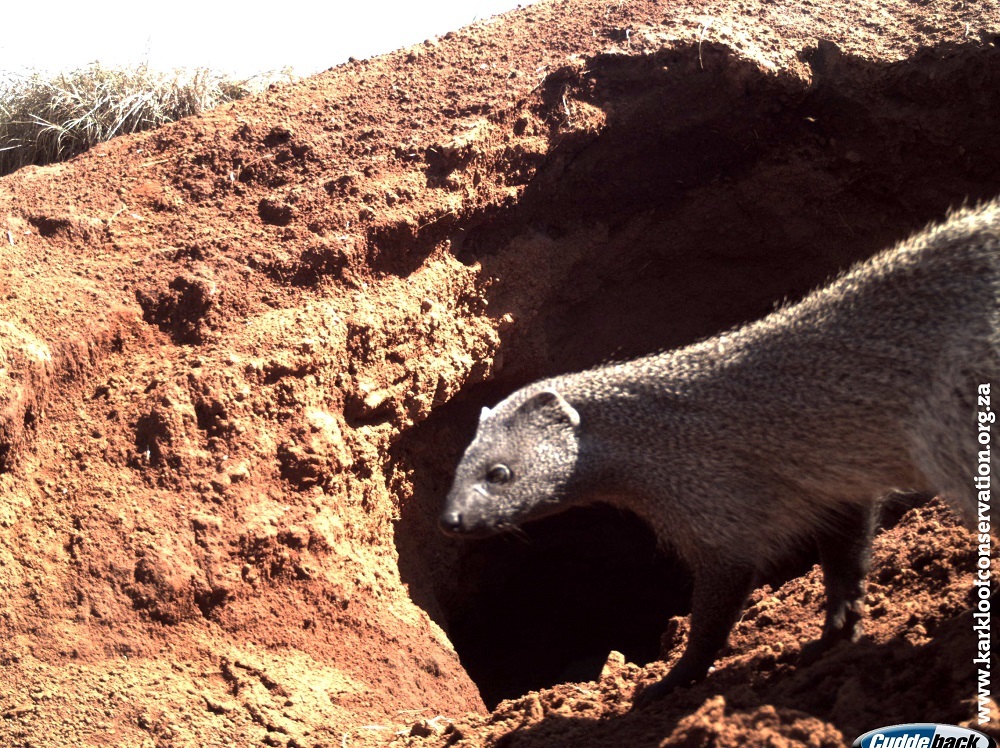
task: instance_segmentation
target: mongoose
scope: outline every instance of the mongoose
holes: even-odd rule
[[[826,618],[818,652],[841,639],[858,639],[876,504],[894,489],[943,494],[970,527],[976,517],[977,405],[980,385],[1000,380],[1000,199],[976,209],[967,209],[850,269],[829,285],[750,324],[681,349],[544,379],[514,392],[492,409],[483,408],[476,435],[459,463],[439,524],[446,533],[471,537],[487,535],[585,503],[606,502],[634,512],[693,569],[694,581],[689,639],[682,657],[666,677],[641,691],[638,702],[648,702],[706,675],[740,612],[757,575],[801,539],[815,538],[826,588]]]

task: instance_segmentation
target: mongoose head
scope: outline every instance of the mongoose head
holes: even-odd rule
[[[466,536],[486,536],[556,512],[564,507],[563,499],[567,485],[576,467],[578,455],[579,414],[560,394],[550,388],[532,393],[516,392],[493,409],[483,408],[475,438],[462,457],[440,518],[440,527],[447,533]]]

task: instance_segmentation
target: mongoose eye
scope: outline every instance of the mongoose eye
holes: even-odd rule
[[[497,464],[488,471],[486,477],[488,482],[494,484],[503,484],[509,482],[512,476],[511,470],[505,464]]]

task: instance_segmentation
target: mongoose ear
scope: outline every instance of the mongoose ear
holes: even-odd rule
[[[481,423],[487,419],[490,416],[491,412],[490,408],[486,407],[483,407],[480,414],[479,422]]]
[[[555,408],[574,428],[580,426],[580,415],[556,390],[545,389],[535,394],[522,405],[520,409],[526,412],[532,412],[538,410]]]

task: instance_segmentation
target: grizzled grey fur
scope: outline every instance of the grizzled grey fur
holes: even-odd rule
[[[972,480],[977,458],[977,386],[1000,381],[1000,201],[952,214],[945,224],[933,227],[858,265],[827,286],[761,320],[682,349],[542,380],[516,391],[492,409],[483,409],[476,436],[461,460],[440,521],[445,532],[467,536],[488,535],[583,503],[604,502],[632,511],[649,523],[661,544],[673,548],[691,567],[695,576],[690,635],[683,657],[664,679],[641,692],[640,701],[655,699],[706,674],[741,610],[756,574],[781,558],[797,540],[816,539],[827,590],[827,617],[816,652],[838,640],[858,638],[876,501],[893,490],[933,491],[946,497],[968,525],[978,511]]]

